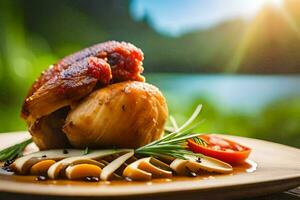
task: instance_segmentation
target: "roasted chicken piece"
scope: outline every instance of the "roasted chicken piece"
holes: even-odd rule
[[[49,114],[61,108],[69,105],[73,102],[78,100],[88,95],[94,88],[97,84],[102,87],[111,83],[129,80],[144,81],[144,79],[140,74],[143,70],[142,64],[143,56],[142,51],[131,44],[123,42],[110,41],[110,42],[101,43],[85,49],[64,58],[52,66],[44,72],[42,74],[33,85],[26,98],[22,107],[21,116],[30,124],[36,119]]]
[[[131,44],[123,42],[110,41],[98,44],[68,56],[59,61],[41,74],[29,91],[22,107],[21,115],[26,121],[34,141],[40,149],[64,148],[70,146],[83,148],[86,147],[92,147],[96,148],[106,146],[131,147],[138,147],[159,138],[163,131],[163,127],[167,116],[167,109],[164,97],[154,86],[144,83],[144,78],[141,74],[143,70],[142,63],[143,59],[143,55],[142,51]]]
[[[58,110],[48,115],[34,121],[29,128],[29,131],[32,135],[33,140],[38,147],[42,150],[51,148],[52,149],[64,148],[71,147],[67,138],[65,134],[62,129],[62,128],[65,123],[65,119],[70,109],[70,108],[66,107]]]
[[[68,139],[72,146],[80,148],[89,147],[95,148],[104,147],[136,148],[158,139],[163,132],[163,128],[168,114],[167,106],[164,98],[160,91],[154,86],[146,83],[134,81],[128,81],[110,85],[95,91],[83,100],[71,110],[67,117],[63,130],[66,134]]]
[[[30,121],[30,119],[37,119],[44,116],[48,115],[57,110],[61,108],[69,105],[73,102],[82,98],[92,92],[93,89],[98,82],[102,86],[108,85],[112,77],[110,68],[108,63],[101,59],[94,57],[90,57],[83,60],[76,62],[70,66],[66,69],[62,71],[44,84],[35,92],[28,98],[24,101],[23,111],[27,110],[30,114],[30,118],[26,118]]]

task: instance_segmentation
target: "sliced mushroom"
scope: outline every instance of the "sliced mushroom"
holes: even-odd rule
[[[66,168],[66,176],[67,178],[72,180],[77,179],[81,179],[89,176],[98,177],[100,176],[102,170],[99,166],[91,164],[79,164],[75,165],[69,166]]]
[[[145,158],[143,162],[142,161],[138,168],[147,172],[151,173],[153,178],[171,178],[172,176],[172,172],[170,167],[164,163],[159,160],[156,159],[152,157],[147,157],[149,158]]]
[[[146,157],[148,158],[143,158],[136,161],[132,163],[126,167],[123,173],[123,176],[132,179],[132,180],[143,181],[151,180],[152,176],[155,177],[164,178],[168,178],[172,177],[172,172],[165,169],[170,169],[167,165],[156,159],[151,157]]]
[[[71,165],[86,164],[90,164],[98,166],[101,168],[103,168],[106,164],[101,161],[99,162],[95,160],[91,159],[84,159],[82,160],[77,160],[73,162],[72,163]]]
[[[233,169],[231,165],[217,159],[205,156],[201,157],[200,159],[194,156],[188,156],[189,160],[175,159],[170,165],[170,166],[177,174],[182,175],[186,175],[190,173],[190,172],[199,173],[200,170],[204,170],[209,172],[226,173],[231,173]]]
[[[57,161],[53,160],[43,160],[33,165],[30,170],[30,174],[37,175],[47,174],[47,172],[51,165],[52,165]]]
[[[192,171],[197,173],[200,170],[204,170],[209,172],[226,173],[231,173],[233,170],[232,166],[229,164],[219,160],[211,157],[204,156],[198,161],[197,162],[198,158],[194,157],[192,159],[194,160],[190,160],[187,164],[187,167]]]
[[[130,178],[132,180],[143,181],[147,181],[151,180],[152,176],[152,174],[142,170],[138,168],[141,162],[143,162],[143,160],[141,159],[134,162],[127,166],[123,172],[123,176],[126,177]]]
[[[130,152],[123,155],[114,160],[105,167],[104,167],[100,176],[101,180],[107,180],[111,179],[112,176],[115,171],[130,158],[134,155],[134,151],[130,151]]]
[[[57,162],[50,167],[48,171],[48,177],[52,179],[56,179],[64,169],[66,169],[69,165],[76,164],[82,164],[86,163],[91,164],[92,160],[91,162],[92,159],[97,160],[98,160],[106,156],[118,153],[133,151],[129,149],[123,149],[115,150],[109,149],[107,150],[96,150],[86,155],[72,157],[61,160]]]
[[[55,160],[55,161],[74,156],[78,156],[82,154],[82,150],[66,149],[64,150],[51,150],[35,152],[19,158],[15,160],[13,164],[11,165],[13,170],[17,173],[21,174],[25,174],[29,172],[31,167],[37,163],[43,160]]]
[[[171,169],[177,173],[175,174],[182,175],[187,175],[187,171],[186,166],[189,161],[187,160],[179,159],[175,159],[170,165]]]

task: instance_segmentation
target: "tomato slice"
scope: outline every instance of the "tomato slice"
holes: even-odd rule
[[[213,157],[228,163],[233,164],[238,164],[244,162],[248,157],[251,151],[251,149],[247,147],[230,140],[223,138],[219,136],[208,134],[204,134],[206,135],[200,135],[199,138],[205,141],[208,144],[205,146],[199,144],[192,139],[188,139],[188,145],[190,149],[191,150],[196,153],[200,153],[207,156]]]

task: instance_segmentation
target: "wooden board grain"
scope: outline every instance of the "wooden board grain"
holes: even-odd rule
[[[179,199],[186,198],[190,199],[209,198],[220,199],[250,197],[264,195],[289,189],[294,188],[300,185],[300,150],[298,149],[278,144],[254,139],[223,135],[225,137],[234,140],[254,149],[249,158],[258,164],[257,170],[251,173],[236,173],[229,175],[215,176],[211,176],[203,178],[190,178],[137,183],[117,184],[104,182],[100,183],[86,183],[66,181],[39,182],[22,177],[6,176],[0,175],[0,192],[15,193],[31,195],[42,195],[50,197],[56,196],[75,197],[86,197],[118,199],[123,199],[143,197],[143,199],[152,199],[155,197],[158,199],[166,199],[170,198]],[[0,148],[2,148],[19,141],[28,136],[28,132],[20,132],[16,133],[8,133],[0,134]]]

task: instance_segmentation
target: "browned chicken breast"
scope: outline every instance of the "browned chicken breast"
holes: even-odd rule
[[[103,147],[113,147],[136,148],[158,139],[163,132],[163,128],[168,114],[167,106],[164,98],[160,91],[154,86],[146,83],[133,81],[117,83],[95,91],[90,95],[82,100],[78,105],[73,108],[68,115],[63,130],[66,134],[68,139],[72,146],[81,148],[88,147],[96,148]]]
[[[104,60],[94,57],[90,57],[75,63],[65,70],[61,71],[59,74],[48,81],[44,84],[35,92],[28,98],[25,100],[23,110],[27,110],[30,114],[30,118],[26,119],[37,119],[44,116],[48,115],[57,110],[61,108],[69,105],[73,102],[80,99],[85,96],[92,92],[93,89],[96,85],[98,83],[104,86],[109,84],[112,76],[109,65]],[[93,74],[97,70],[99,77]]]
[[[130,43],[110,41],[92,46],[75,53],[62,59],[47,69],[33,84],[26,97],[22,107],[21,115],[26,121],[29,127],[30,132],[34,141],[40,149],[64,148],[69,146],[78,147],[100,147],[105,146],[136,147],[145,144],[158,138],[162,132],[167,114],[167,108],[162,94],[153,86],[144,83],[144,78],[141,74],[143,70],[142,64],[143,58],[143,54],[141,50]]]
[[[109,41],[110,42],[101,43],[85,49],[64,58],[55,64],[51,66],[44,72],[41,75],[33,85],[28,94],[22,107],[21,116],[29,122],[49,114],[61,108],[69,105],[73,102],[78,100],[92,92],[97,83],[101,87],[102,87],[114,82],[119,82],[129,80],[144,81],[144,77],[139,74],[143,71],[142,63],[143,57],[142,51],[131,44],[123,42]]]

